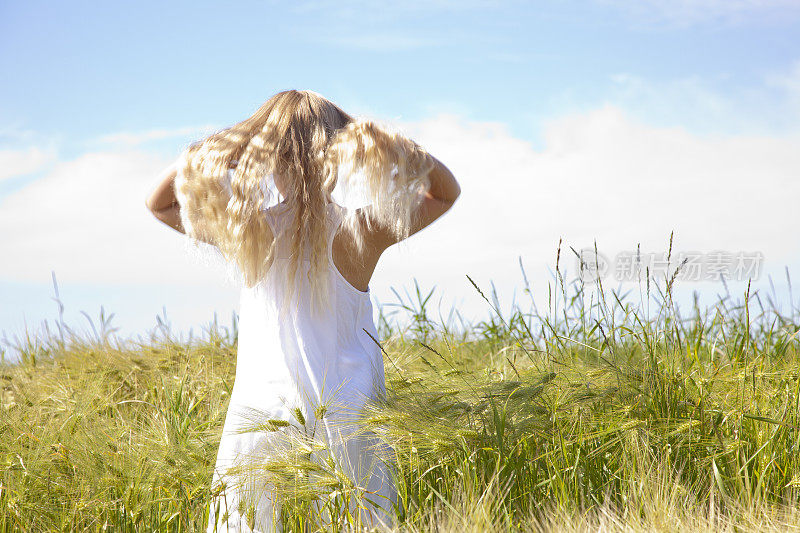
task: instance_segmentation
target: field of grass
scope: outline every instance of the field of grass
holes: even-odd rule
[[[559,275],[546,302],[501,312],[487,287],[475,287],[494,311],[490,318],[463,331],[431,320],[426,291],[402,303],[411,325],[400,329],[384,318],[379,323],[387,377],[387,398],[364,413],[364,423],[395,451],[400,499],[399,531],[800,531],[800,315],[794,307],[784,312],[767,296],[752,292],[721,299],[708,309],[677,310],[672,303],[672,278],[643,284],[635,296],[618,294],[601,285],[565,280]],[[14,341],[22,361],[0,367],[0,531],[202,531],[214,492],[211,474],[234,376],[236,349],[236,321],[228,328],[213,322],[199,339],[175,340],[164,327],[154,329],[148,342],[115,342],[104,320],[94,338],[82,338],[64,330]],[[335,473],[303,460],[300,454],[270,468],[275,484],[286,489],[284,512],[289,530],[315,529],[358,489]],[[353,524],[344,516],[324,528],[345,531]],[[315,499],[324,512],[309,513]]]

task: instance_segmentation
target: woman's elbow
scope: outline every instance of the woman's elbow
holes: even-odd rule
[[[180,206],[176,204],[166,209],[152,209],[149,205],[148,207],[155,218],[176,231],[180,233],[185,233],[180,215]]]
[[[154,206],[150,195],[148,195],[145,199],[145,205],[149,212],[154,212]]]
[[[461,194],[461,188],[458,182],[454,180],[454,189],[455,187],[454,195],[452,199],[453,204],[460,196]]]
[[[148,195],[145,199],[145,205],[148,210],[154,214],[163,211],[168,210],[178,204],[174,199],[169,205],[162,199],[160,199],[156,193]]]

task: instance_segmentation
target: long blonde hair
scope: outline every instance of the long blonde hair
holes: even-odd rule
[[[415,142],[370,120],[354,118],[316,92],[307,90],[287,90],[275,94],[247,119],[190,145],[180,156],[175,186],[184,230],[194,244],[203,241],[216,245],[225,258],[236,265],[246,286],[251,288],[262,280],[272,263],[276,239],[284,237],[292,239],[288,278],[289,298],[293,293],[305,246],[310,250],[309,278],[314,302],[323,303],[328,290],[326,277],[328,220],[326,210],[341,176],[344,190],[360,190],[366,193],[377,224],[391,232],[398,241],[409,236],[413,210],[429,187],[428,174],[435,164],[430,155]],[[263,211],[274,202],[272,190],[276,174],[280,177],[285,194],[284,202],[294,213],[291,227],[281,235],[273,235]],[[351,221],[342,225],[359,251],[363,249],[366,229]],[[226,186],[231,167],[230,186]]]

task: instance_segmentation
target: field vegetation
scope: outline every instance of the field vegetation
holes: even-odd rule
[[[394,451],[399,496],[398,531],[800,531],[800,359],[798,349],[800,314],[793,304],[783,311],[773,296],[747,290],[741,295],[726,294],[708,308],[677,309],[672,296],[680,265],[674,265],[667,279],[643,281],[636,290],[621,294],[601,284],[565,279],[557,262],[547,301],[519,303],[503,310],[490,289],[465,278],[486,301],[489,318],[466,328],[432,319],[432,292],[416,288],[382,311],[379,329],[387,380],[387,396],[364,413],[363,423]],[[199,338],[176,339],[161,321],[145,341],[117,340],[110,319],[102,314],[91,335],[80,336],[62,324],[47,333],[6,340],[6,354],[15,353],[21,361],[0,366],[0,531],[202,531],[217,488],[211,486],[212,469],[234,378],[236,351],[236,320],[227,328],[214,320]],[[331,468],[297,453],[273,460],[265,470],[282,493],[287,530],[349,530],[355,525],[342,502],[363,497],[357,486]],[[402,328],[393,317],[406,319]]]

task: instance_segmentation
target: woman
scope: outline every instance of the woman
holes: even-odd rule
[[[369,121],[354,118],[316,92],[289,90],[274,95],[249,118],[190,146],[167,171],[146,204],[158,219],[192,239],[213,245],[239,269],[242,284],[236,376],[217,458],[214,482],[224,488],[221,500],[211,504],[208,531],[245,530],[271,531],[280,526],[281,487],[276,474],[260,480],[252,472],[292,449],[291,443],[322,442],[307,455],[321,465],[344,472],[362,497],[347,500],[356,522],[366,525],[391,524],[396,495],[392,482],[390,461],[370,433],[359,430],[355,415],[366,402],[378,398],[385,390],[383,364],[372,314],[369,283],[381,254],[390,246],[423,229],[449,210],[461,192],[450,170],[410,139],[391,133]],[[345,190],[362,189],[370,204],[350,211],[333,201],[332,194],[340,179]]]

